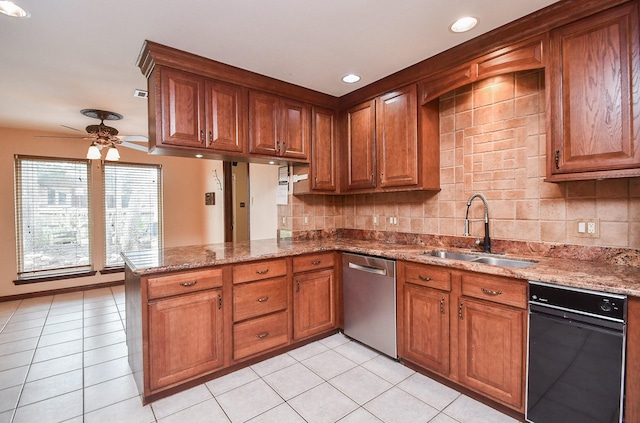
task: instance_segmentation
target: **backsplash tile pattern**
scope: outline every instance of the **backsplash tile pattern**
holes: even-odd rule
[[[289,205],[279,207],[279,229],[291,229],[296,233],[317,230],[333,231],[338,228],[451,236],[463,235],[467,199],[475,192],[482,192],[488,200],[491,234],[492,238],[517,241],[640,249],[640,178],[630,178],[558,183],[544,182],[546,167],[546,140],[544,72],[540,70],[507,74],[474,83],[442,96],[440,102],[441,192],[412,192],[334,196],[315,195],[291,196]],[[576,233],[577,219],[599,219],[600,238],[579,237]],[[470,213],[472,235],[481,238],[484,231],[482,202],[474,200]],[[394,216],[398,224],[389,223]]]

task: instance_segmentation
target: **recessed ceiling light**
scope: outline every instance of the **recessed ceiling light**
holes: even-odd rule
[[[450,27],[451,32],[460,33],[465,32],[470,30],[476,26],[478,22],[477,18],[471,17],[463,17],[454,22]]]
[[[203,158],[203,155],[201,154],[196,154],[195,157],[198,158]]]
[[[4,0],[0,0],[0,13],[4,14],[11,17],[22,18],[26,18],[30,17],[30,13],[15,3],[11,1]]]
[[[361,78],[361,77],[355,74],[347,74],[349,75],[345,75],[342,79],[343,82],[348,83],[353,83],[358,82]]]

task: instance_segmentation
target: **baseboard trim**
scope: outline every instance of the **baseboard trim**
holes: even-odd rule
[[[73,292],[89,290],[93,289],[111,287],[113,286],[124,285],[124,281],[114,281],[110,282],[100,283],[79,286],[34,292],[14,295],[6,296],[0,296],[0,302],[13,301],[45,296],[63,294]]]

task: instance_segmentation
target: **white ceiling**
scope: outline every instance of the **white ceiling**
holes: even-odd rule
[[[97,122],[78,113],[82,108],[96,108],[124,114],[123,121],[108,123],[127,135],[147,135],[147,100],[133,97],[134,89],[146,89],[146,80],[136,66],[137,57],[146,39],[336,96],[345,94],[488,31],[555,2],[551,0],[186,0],[169,2],[165,0],[113,0],[106,2],[79,0],[16,0],[32,14],[27,20],[0,16],[0,127],[24,128],[77,135],[60,125],[81,129]],[[463,15],[479,17],[479,25],[467,34],[453,34],[447,28],[452,22]],[[362,81],[348,86],[340,78],[351,72],[362,75]]]

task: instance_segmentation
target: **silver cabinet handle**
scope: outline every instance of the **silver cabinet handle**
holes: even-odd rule
[[[222,295],[220,294],[218,294],[218,309],[222,309]]]
[[[297,289],[296,292],[299,292],[300,290],[300,281],[298,280],[296,280],[297,285]]]
[[[319,265],[321,262],[321,260],[317,260],[310,263],[313,265]]]
[[[481,291],[486,294],[494,296],[501,295],[502,293],[502,291],[495,291],[487,289],[481,287]]]
[[[430,277],[426,277],[424,276],[420,275],[418,276],[420,280],[425,281],[430,281],[434,279]]]
[[[269,332],[266,332],[258,334],[256,336],[258,339],[262,339],[267,337],[269,336]]]
[[[441,314],[445,315],[445,306],[444,308],[445,299],[443,296],[440,301],[440,310]]]
[[[459,318],[460,320],[464,320],[463,315],[463,302],[460,302],[459,305]]]
[[[197,280],[194,281],[179,283],[179,285],[185,287],[189,287],[193,286],[197,284]]]
[[[256,270],[256,273],[262,275],[263,275],[268,273],[269,269],[267,268],[268,269],[260,270]]]
[[[264,302],[268,301],[269,299],[269,297],[267,296],[263,296],[265,297],[257,298],[256,301],[261,303]]]

